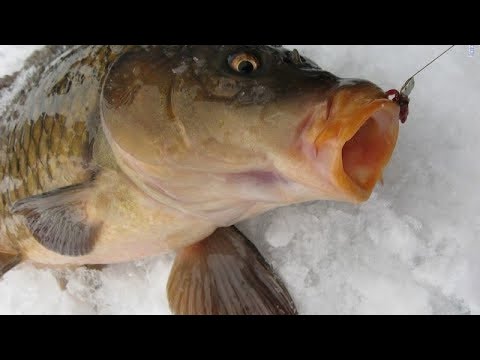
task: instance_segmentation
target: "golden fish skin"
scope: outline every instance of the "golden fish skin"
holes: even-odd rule
[[[41,263],[63,264],[104,263],[129,260],[132,254],[122,248],[134,246],[141,233],[135,235],[125,246],[120,245],[118,254],[105,256],[101,254],[110,253],[112,249],[98,249],[98,254],[89,258],[79,257],[75,258],[65,257],[50,251],[39,245],[18,216],[11,213],[10,208],[16,201],[68,186],[85,182],[91,178],[93,170],[101,166],[104,174],[117,165],[108,156],[108,149],[94,150],[101,146],[98,134],[98,127],[100,123],[99,102],[102,81],[111,63],[129,47],[117,46],[82,46],[72,48],[62,55],[50,66],[38,70],[38,77],[33,76],[31,89],[22,90],[13,101],[14,105],[3,114],[0,129],[0,172],[2,180],[0,189],[2,200],[0,207],[0,250],[21,252],[25,258]],[[144,250],[138,248],[139,257],[150,256],[149,249],[154,253],[168,249],[170,245],[165,241]],[[171,220],[171,215],[162,213],[163,223]],[[178,232],[178,226],[173,226],[173,233]],[[163,230],[168,233],[168,226]]]
[[[5,270],[22,260],[54,266],[116,263],[150,257],[172,249],[180,251],[173,275],[168,293],[173,307],[178,313],[270,313],[295,314],[296,310],[286,289],[249,241],[232,228],[235,223],[280,206],[315,200],[333,200],[357,203],[368,199],[393,153],[398,135],[398,105],[389,100],[380,88],[365,80],[339,78],[298,53],[276,46],[218,45],[114,45],[86,46],[46,47],[26,62],[32,75],[0,115],[0,254]],[[201,295],[179,292],[178,282],[198,283],[200,278],[206,284]],[[226,281],[234,292],[246,294],[241,302],[230,298],[218,281]],[[231,271],[236,273],[229,278],[222,276]],[[283,304],[280,310],[275,301]]]
[[[89,143],[96,129],[98,120],[98,96],[101,78],[106,70],[106,64],[116,56],[110,47],[86,47],[72,48],[62,54],[61,49],[46,48],[37,53],[36,57],[48,62],[39,66],[26,88],[21,90],[0,118],[0,173],[2,180],[0,191],[2,199],[0,206],[0,246],[4,248],[18,248],[23,239],[29,237],[29,233],[8,209],[18,200],[66,186],[82,182],[88,179]],[[50,64],[57,56],[61,56],[54,64]]]

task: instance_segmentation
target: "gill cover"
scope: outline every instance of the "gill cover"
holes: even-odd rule
[[[110,144],[126,154],[147,164],[158,164],[165,156],[164,152],[173,147],[180,151],[186,147],[181,135],[181,125],[175,121],[176,117],[173,111],[172,97],[175,75],[172,70],[173,64],[177,59],[175,52],[170,53],[158,48],[154,48],[140,48],[126,53],[119,57],[109,70],[103,86],[101,102],[102,124]]]

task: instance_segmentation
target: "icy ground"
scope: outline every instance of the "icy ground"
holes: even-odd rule
[[[319,202],[279,209],[243,223],[239,228],[252,239],[284,279],[302,314],[480,314],[480,110],[480,47],[476,47],[476,56],[468,57],[467,46],[458,46],[417,78],[412,98],[409,121],[402,126],[398,144],[393,158],[385,174],[385,185],[378,187],[370,200],[361,206]],[[165,289],[173,255],[166,255],[149,261],[110,266],[101,271],[81,269],[69,273],[65,291],[59,288],[51,270],[38,270],[28,265],[22,265],[7,273],[0,282],[0,314],[169,314]],[[327,69],[340,76],[367,78],[386,89],[397,88],[420,67],[442,51],[447,46],[295,46]],[[0,46],[0,77],[20,69],[24,58],[35,48],[31,46]]]

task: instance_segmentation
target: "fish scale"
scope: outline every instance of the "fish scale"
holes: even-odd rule
[[[48,190],[52,181],[58,183],[63,171],[67,168],[71,158],[82,156],[87,142],[87,131],[84,123],[76,122],[74,126],[66,129],[64,117],[58,116],[50,116],[44,115],[35,122],[33,127],[30,125],[34,122],[28,122],[21,128],[11,133],[9,138],[14,138],[12,151],[7,151],[6,162],[1,166],[0,175],[2,179],[19,179],[21,183],[6,190],[2,188],[2,199],[9,199],[9,202],[3,201],[0,212],[5,213],[6,207],[21,198],[38,194]],[[47,123],[55,124],[56,131],[50,131],[43,125]],[[62,141],[58,138],[58,134],[64,134]]]
[[[88,151],[89,132],[95,131],[95,126],[86,122],[98,119],[94,112],[98,112],[96,104],[100,90],[101,79],[105,75],[108,65],[114,58],[114,52],[109,47],[85,46],[77,48],[76,56],[60,55],[64,58],[49,68],[39,67],[33,75],[27,87],[19,92],[14,99],[12,107],[7,109],[0,116],[0,152],[4,154],[0,159],[1,196],[0,211],[0,250],[11,243],[5,238],[16,236],[21,229],[12,225],[9,207],[18,200],[83,181],[89,176],[84,165]],[[58,58],[56,51],[47,47],[37,52],[36,56],[42,58],[49,52]],[[42,72],[48,73],[38,83],[34,83],[39,79]],[[55,58],[50,58],[47,64],[52,62]],[[86,84],[87,77],[92,84]]]

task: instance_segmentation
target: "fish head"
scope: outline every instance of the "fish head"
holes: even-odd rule
[[[279,46],[180,46],[142,47],[124,54],[114,63],[104,81],[101,106],[102,126],[120,168],[143,190],[162,203],[211,220],[220,226],[225,226],[275,207],[312,200],[333,200],[359,203],[369,198],[393,152],[399,131],[399,106],[385,96],[385,92],[373,83],[364,80],[339,78],[298,53]]]

